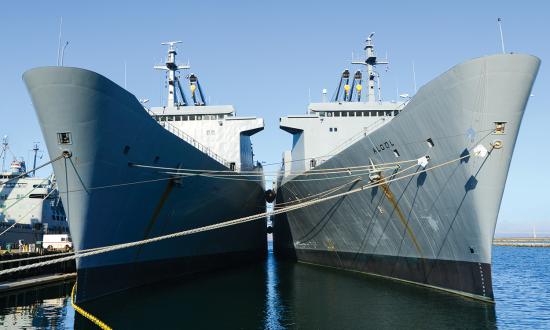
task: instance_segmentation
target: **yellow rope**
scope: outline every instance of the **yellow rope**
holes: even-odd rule
[[[71,304],[75,311],[95,324],[100,328],[106,330],[111,330],[113,329],[106,324],[90,313],[86,311],[77,305],[76,304],[74,298],[77,285],[76,281],[72,289],[71,296]]]

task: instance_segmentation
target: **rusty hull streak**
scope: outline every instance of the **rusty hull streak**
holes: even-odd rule
[[[403,213],[398,205],[394,195],[391,191],[388,184],[383,177],[380,181],[385,182],[381,186],[387,199],[388,199],[397,213],[400,220],[409,236],[413,242],[418,253],[422,256],[421,248],[420,247],[414,234],[412,230],[409,226],[407,222]]]
[[[147,227],[145,231],[143,239],[146,239],[149,235],[157,219],[159,214],[167,199],[174,186],[174,183],[171,178],[171,180],[169,180],[165,189],[155,209]]]
[[[143,239],[147,239],[162,209],[167,199],[175,184],[173,179],[169,180],[165,189],[155,209],[147,227],[144,233]],[[143,245],[139,245],[136,255],[134,260],[137,261],[141,253]]]

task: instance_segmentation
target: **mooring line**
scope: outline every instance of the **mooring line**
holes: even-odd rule
[[[71,295],[71,304],[75,311],[79,313],[79,314],[92,322],[100,328],[106,330],[112,330],[112,328],[92,314],[86,311],[75,303],[75,294],[77,286],[77,282],[76,281],[72,288]]]
[[[0,271],[0,275],[7,274],[29,269],[36,268],[79,258],[91,256],[152,243],[168,239],[175,238],[208,231],[240,224],[267,217],[296,210],[320,203],[329,200],[342,197],[386,184],[425,172],[433,170],[461,160],[467,157],[472,157],[468,154],[461,157],[412,173],[388,180],[383,180],[370,183],[348,191],[333,195],[304,202],[297,205],[293,205],[280,209],[231,220],[210,225],[169,234],[143,240],[112,245],[98,248],[92,251],[88,251],[83,253],[76,253],[71,256],[56,259],[38,263],[7,269]]]

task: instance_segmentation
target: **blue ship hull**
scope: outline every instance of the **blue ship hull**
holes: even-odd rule
[[[55,162],[53,166],[76,251],[134,241],[205,226],[265,211],[264,188],[256,177],[249,180],[225,180],[202,177],[171,178],[157,170],[132,166],[136,164],[204,170],[228,170],[223,165],[163,128],[148,114],[134,96],[108,79],[96,73],[82,69],[62,67],[46,67],[29,70],[23,76],[33,102],[51,159],[68,150],[72,157]],[[149,282],[228,266],[265,257],[266,245],[266,223],[264,219],[243,224],[94,256],[77,259],[79,302]],[[70,141],[62,141],[58,133],[69,133]]]

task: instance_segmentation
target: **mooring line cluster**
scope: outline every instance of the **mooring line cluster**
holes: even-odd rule
[[[280,175],[281,171],[269,171],[251,170],[247,171],[215,170],[193,169],[189,168],[184,168],[164,167],[133,163],[129,163],[129,167],[137,167],[158,170],[162,173],[173,174],[182,174],[195,175],[200,174],[218,176],[244,176],[248,177],[261,176],[276,176]],[[392,170],[404,163],[416,162],[416,159],[412,160],[384,163],[373,165],[372,164],[366,165],[316,169],[314,168],[306,171],[290,172],[291,171],[284,172],[288,175],[305,175],[309,176],[327,174],[331,174],[346,173],[352,171]]]
[[[471,156],[469,154],[417,171],[397,177],[394,175],[387,179],[383,178],[344,192],[327,196],[317,198],[274,210],[222,222],[197,228],[182,231],[152,238],[91,249],[78,251],[72,255],[33,264],[1,270],[0,275],[8,274],[24,270],[47,266],[53,264],[106,253],[123,249],[154,243],[160,241],[208,231],[240,224],[300,209],[326,201],[346,196],[403,179],[439,168],[462,160]]]
[[[338,178],[358,176],[368,174],[370,180],[368,184],[341,193],[333,194],[347,186],[362,181],[362,177],[358,178],[314,195],[279,204],[274,210],[210,225],[160,236],[148,239],[102,247],[88,249],[60,254],[64,257],[57,256],[53,259],[28,265],[10,268],[0,271],[0,276],[25,270],[37,268],[90,256],[102,254],[123,249],[149,244],[160,241],[236,225],[300,209],[326,201],[347,196],[352,194],[383,185],[412,176],[439,168],[461,160],[470,156],[469,152],[463,156],[428,168],[420,163],[420,159],[403,162],[414,162],[414,164],[395,172],[399,167],[391,167],[395,171],[387,179],[379,175],[376,180],[369,176],[373,173],[381,174],[382,170],[373,165],[365,166],[361,174],[352,174],[349,168],[345,170],[349,174]],[[71,292],[71,304],[75,311],[102,329],[111,329],[107,324],[75,303],[75,294],[77,283],[76,281]],[[400,176],[397,176],[415,167],[423,166],[422,170]],[[34,260],[45,258],[49,258],[53,256],[39,256],[25,259]],[[71,156],[65,154],[48,163],[52,163],[64,157],[67,158]],[[18,259],[6,261],[1,263],[14,262]],[[15,224],[0,234],[1,235],[12,228]],[[53,189],[43,199],[48,198]],[[185,176],[177,173],[180,178]],[[229,178],[221,176],[221,178]]]

